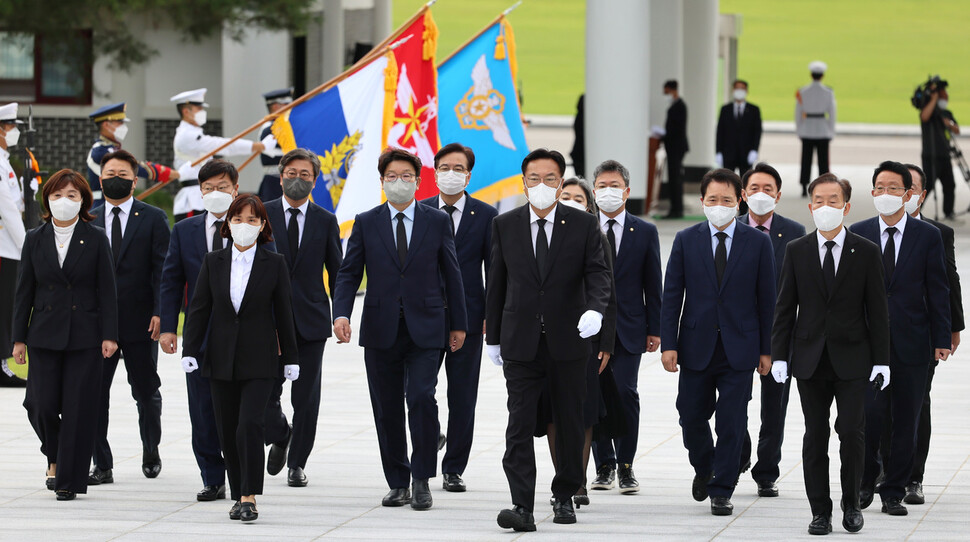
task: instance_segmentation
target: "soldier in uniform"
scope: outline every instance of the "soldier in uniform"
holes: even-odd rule
[[[263,202],[283,198],[283,192],[281,187],[280,174],[278,167],[283,155],[282,149],[276,144],[267,148],[260,156],[264,175],[257,194]],[[293,87],[271,91],[263,94],[269,114],[275,113],[285,106],[293,101]],[[272,133],[271,129],[272,121],[268,121],[261,127],[260,140],[264,140]]]
[[[87,156],[87,178],[90,185],[94,199],[93,208],[103,204],[103,197],[100,183],[101,171],[101,160],[105,155],[119,150],[128,132],[127,123],[131,120],[126,117],[126,102],[121,102],[102,107],[91,113],[88,117],[96,124],[98,131],[98,136]],[[139,162],[137,174],[138,179],[146,179],[150,182],[166,182],[179,179],[179,173],[168,167],[148,161]]]
[[[202,127],[207,121],[206,108],[208,104],[204,102],[206,87],[183,92],[172,97],[170,101],[176,105],[181,121],[177,127],[173,143],[175,169],[182,171],[182,166],[192,162],[226,143],[230,139],[204,134]],[[173,209],[176,222],[204,210],[201,191],[196,188],[199,184],[196,175],[181,177],[181,188],[175,198]],[[219,152],[223,156],[248,155],[254,152],[262,152],[266,147],[260,142],[238,139]]]
[[[0,360],[7,360],[12,349],[12,339],[10,333],[12,328],[13,302],[20,257],[26,233],[21,213],[24,209],[22,189],[9,161],[9,148],[17,144],[20,132],[17,126],[21,121],[16,120],[18,103],[10,103],[0,107]],[[0,386],[23,386],[25,382],[0,370]]]
[[[801,173],[802,197],[807,197],[807,188],[811,178],[811,164],[814,152],[818,153],[818,176],[829,172],[829,142],[835,136],[836,104],[833,89],[821,83],[828,66],[822,61],[814,61],[809,64],[809,69],[814,82],[800,88],[796,93],[796,101],[795,116],[796,132],[802,143]]]

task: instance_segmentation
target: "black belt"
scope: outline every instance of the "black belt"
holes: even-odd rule
[[[823,118],[827,117],[825,113],[805,113],[805,117],[808,118]]]
[[[185,187],[186,186],[198,186],[200,182],[196,179],[190,179],[188,180],[180,180],[180,182],[181,186]]]

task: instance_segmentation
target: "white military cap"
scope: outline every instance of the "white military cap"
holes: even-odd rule
[[[5,122],[16,121],[18,124],[22,122],[17,120],[18,103],[11,103],[1,106],[0,107],[0,122]]]
[[[178,104],[190,103],[200,105],[207,108],[209,104],[204,102],[205,95],[207,88],[198,89],[182,92],[170,98],[171,102]]]
[[[810,73],[815,74],[824,74],[827,69],[827,64],[821,61],[814,61],[809,64],[809,69]]]

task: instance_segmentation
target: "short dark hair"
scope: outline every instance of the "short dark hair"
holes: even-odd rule
[[[555,161],[560,171],[560,176],[564,175],[566,166],[565,160],[563,156],[560,152],[543,148],[539,148],[530,152],[522,161],[521,166],[522,174],[525,175],[526,169],[529,163],[543,159],[547,159]]]
[[[700,186],[701,196],[706,196],[706,192],[709,185],[713,182],[717,182],[730,185],[733,187],[737,198],[740,199],[742,192],[741,180],[734,171],[723,168],[719,168],[707,172],[702,178]]]
[[[317,154],[307,149],[301,148],[296,148],[283,155],[278,166],[279,173],[282,174],[286,166],[291,162],[295,160],[304,160],[310,162],[313,168],[314,178],[315,179],[319,176],[321,169],[321,164]]]
[[[626,187],[630,187],[630,175],[628,169],[616,160],[606,160],[597,166],[593,175],[593,185],[602,173],[615,172],[620,174]]]
[[[897,174],[901,176],[903,181],[904,187],[907,190],[912,188],[912,177],[907,166],[901,163],[893,161],[884,161],[875,168],[872,178],[872,183],[874,187],[877,176],[882,172],[889,172]]]
[[[118,150],[105,154],[102,158],[100,164],[101,168],[104,168],[108,161],[115,159],[123,161],[130,165],[133,173],[137,175],[139,166],[137,159],[129,152],[123,149],[118,149]]]
[[[467,159],[468,167],[468,171],[471,172],[475,163],[475,156],[472,149],[456,142],[444,146],[434,155],[434,167],[436,170],[442,157],[452,153],[463,153]]]
[[[760,162],[746,172],[741,178],[742,188],[746,189],[750,178],[753,174],[758,173],[767,174],[774,178],[776,185],[776,189],[780,191],[782,186],[782,179],[779,173],[775,168],[764,162]]]
[[[420,176],[422,167],[421,161],[419,157],[407,151],[395,148],[388,148],[383,151],[378,160],[378,170],[382,178],[389,164],[394,161],[403,161],[408,163],[413,166],[416,176]]]
[[[674,79],[666,80],[663,86],[664,89],[678,90],[678,81]]]
[[[736,87],[739,84],[743,84],[745,88],[746,88],[750,87],[747,81],[742,79],[736,79],[732,84],[732,88]]]
[[[95,217],[89,213],[93,203],[93,195],[89,184],[86,178],[76,171],[69,169],[62,169],[51,176],[47,181],[42,184],[42,198],[44,206],[47,212],[41,217],[49,223],[52,219],[49,200],[51,194],[70,184],[79,191],[81,196],[81,206],[79,212],[80,219],[85,222],[91,222]]]
[[[824,73],[816,73],[815,72],[811,73],[812,80],[818,81],[822,79],[824,75]]]
[[[918,166],[914,164],[906,163],[902,165],[904,165],[908,170],[914,171],[918,174],[920,183],[922,190],[926,190],[926,177],[924,171]],[[915,177],[913,180],[915,181]]]
[[[829,172],[821,175],[810,183],[807,188],[809,196],[812,196],[816,187],[821,184],[832,183],[839,185],[842,190],[844,201],[849,202],[851,198],[852,189],[851,185],[847,180],[838,178],[835,174]]]
[[[234,186],[238,184],[238,171],[232,163],[226,160],[220,159],[214,159],[204,164],[200,169],[198,175],[198,180],[200,185],[210,179],[223,175],[227,175]]]
[[[572,177],[565,180],[562,184],[562,188],[565,189],[566,187],[575,185],[580,187],[584,192],[586,199],[586,207],[588,212],[593,213],[597,213],[597,208],[594,199],[593,192],[586,181],[578,177]]]
[[[246,207],[250,207],[255,215],[263,221],[264,225],[257,238],[257,244],[264,244],[273,240],[272,233],[272,228],[265,207],[259,197],[253,194],[245,194],[234,199],[224,217],[224,221],[219,232],[223,238],[231,239],[231,231],[230,224],[231,218],[242,213]]]

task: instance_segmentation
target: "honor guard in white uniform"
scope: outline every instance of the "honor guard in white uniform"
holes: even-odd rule
[[[818,153],[818,176],[829,172],[829,142],[835,136],[836,104],[833,89],[821,83],[828,66],[822,61],[814,61],[809,64],[809,69],[813,82],[800,88],[796,93],[795,122],[797,135],[802,141],[802,152],[800,181],[802,186],[802,196],[807,197],[807,187],[811,179],[811,164],[814,151]]]
[[[126,115],[126,106],[125,102],[105,106],[91,113],[89,117],[98,128],[98,136],[89,152],[86,160],[87,168],[87,178],[92,190],[94,201],[92,209],[103,203],[100,181],[101,171],[101,159],[106,155],[120,149],[128,131],[128,119]],[[146,179],[150,182],[166,182],[179,179],[179,175],[175,170],[163,165],[147,161],[141,161],[135,176],[142,179]]]
[[[17,144],[21,132],[17,126],[21,121],[16,120],[18,104],[12,103],[0,107],[0,361],[9,358],[12,347],[11,331],[12,327],[13,303],[20,257],[26,233],[21,213],[24,209],[23,195],[20,183],[9,161],[11,147]],[[0,372],[0,385],[24,385],[22,381],[11,376],[5,372]]]
[[[176,195],[173,208],[176,221],[204,210],[201,191],[197,188],[198,180],[196,176],[191,174],[193,170],[183,167],[228,142],[228,138],[213,136],[204,134],[202,127],[206,122],[206,108],[208,104],[204,102],[206,88],[202,88],[183,92],[170,98],[171,103],[175,103],[181,119],[176,131],[173,144],[174,152],[174,167],[182,175],[180,179],[182,187]],[[262,152],[266,147],[261,143],[243,139],[239,139],[218,152],[222,156],[248,155],[254,152]]]
[[[258,193],[261,200],[265,202],[281,198],[283,194],[278,166],[284,153],[278,145],[267,145],[267,149],[262,153],[260,157],[263,168],[263,176]],[[267,109],[270,114],[275,113],[285,106],[293,101],[293,94],[294,88],[288,88],[271,91],[263,94]],[[262,125],[260,133],[260,140],[265,141],[272,133],[271,129],[272,121],[268,121]]]

